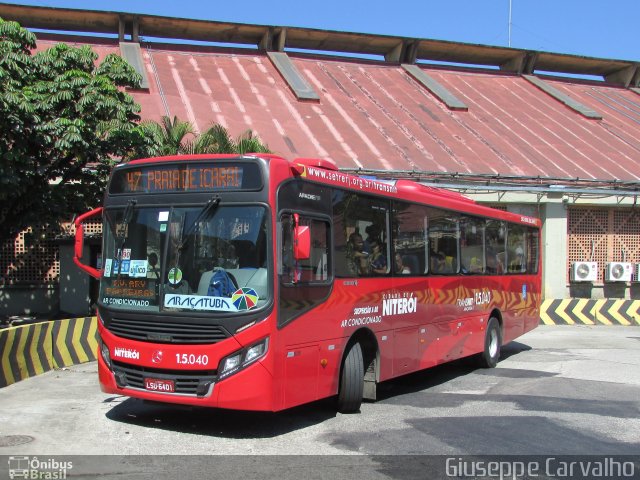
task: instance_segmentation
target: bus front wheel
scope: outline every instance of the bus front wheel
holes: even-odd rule
[[[363,399],[364,377],[364,365],[361,345],[357,342],[351,345],[342,365],[338,398],[338,411],[342,413],[353,413],[359,410]]]
[[[482,368],[494,368],[497,364],[500,357],[500,353],[502,338],[499,321],[495,317],[491,317],[488,322],[485,335],[484,350],[479,357],[479,363]]]

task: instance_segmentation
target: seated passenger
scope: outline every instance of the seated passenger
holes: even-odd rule
[[[364,243],[361,234],[353,232],[349,237],[347,245],[347,253],[346,257],[348,274],[352,276],[358,276],[367,273],[367,259],[369,254],[363,251]]]
[[[485,270],[487,274],[504,274],[504,267],[501,261],[499,260],[495,251],[488,248],[486,258],[486,270]]]
[[[406,265],[404,265],[402,257],[399,253],[395,253],[395,268],[394,270],[396,274],[403,274],[401,275],[411,274],[411,272],[410,268]]]
[[[381,243],[380,237],[381,229],[377,225],[373,224],[366,227],[365,230],[367,237],[364,241],[363,251],[369,254],[373,253],[372,252],[372,243],[376,242]]]
[[[475,256],[471,258],[469,266],[469,272],[472,273],[483,273],[483,269],[482,260],[479,258]]]
[[[371,273],[378,274],[387,274],[387,264],[386,255],[383,254],[381,244],[375,240],[372,240],[370,244],[372,251],[369,262],[369,268]]]
[[[440,255],[444,257],[445,261],[444,262],[444,272],[442,273],[454,273],[457,269],[457,267],[455,267],[456,261],[455,257],[445,255],[444,252],[440,252]]]
[[[430,255],[431,263],[431,272],[433,273],[440,274],[445,273],[445,258],[443,254],[434,252]]]
[[[525,272],[524,252],[522,247],[518,246],[515,250],[515,258],[509,262],[509,272]]]

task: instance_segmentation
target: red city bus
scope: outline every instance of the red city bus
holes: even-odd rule
[[[341,412],[358,411],[363,398],[375,400],[377,383],[463,357],[475,356],[481,366],[494,367],[499,358],[501,345],[538,326],[541,291],[540,220],[485,207],[459,194],[405,180],[385,181],[341,173],[330,161],[311,159],[286,160],[270,154],[178,156],[138,160],[117,166],[111,175],[103,206],[77,219],[75,263],[101,281],[97,309],[99,321],[99,375],[102,391],[154,401],[235,409],[276,411],[335,395]],[[81,264],[83,242],[82,223],[100,214],[103,219],[102,269]]]

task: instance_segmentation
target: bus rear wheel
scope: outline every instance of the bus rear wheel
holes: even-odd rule
[[[500,357],[500,353],[502,338],[499,321],[495,317],[491,317],[488,322],[485,334],[484,351],[479,356],[479,363],[482,368],[495,368]]]
[[[338,411],[342,413],[353,413],[359,411],[363,399],[364,377],[364,365],[361,345],[357,342],[351,345],[342,365],[339,390],[337,403]]]

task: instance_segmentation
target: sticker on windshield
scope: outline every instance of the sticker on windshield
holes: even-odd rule
[[[129,276],[133,278],[144,278],[147,276],[148,266],[148,260],[131,260],[129,270]]]
[[[131,248],[126,248],[122,250],[121,259],[124,260],[130,260],[131,258]]]
[[[109,271],[110,269],[110,275],[107,276],[115,275],[114,276],[120,273],[120,262],[116,259],[109,259],[108,261],[110,262],[110,266]],[[106,266],[105,269],[106,271]]]
[[[167,228],[167,224],[165,223],[164,223],[160,225],[160,227],[159,231],[162,232],[166,232]]]
[[[105,262],[104,268],[104,272],[103,276],[106,278],[110,277],[111,276],[112,264],[112,259],[106,259]]]
[[[234,292],[231,298],[232,302],[238,311],[242,311],[251,309],[256,307],[258,302],[258,295],[256,291],[251,288],[243,287]]]
[[[160,222],[164,222],[168,221],[169,217],[169,211],[160,211],[158,215],[158,221]]]
[[[122,275],[129,275],[130,263],[131,261],[127,259],[128,260],[122,260],[119,270],[119,273]]]
[[[179,268],[175,267],[169,270],[168,275],[168,282],[173,285],[175,285],[179,284],[182,280],[183,275],[181,270]]]
[[[208,296],[177,294],[165,294],[164,301],[164,307],[179,308],[194,310],[199,310],[239,312],[256,308],[259,296],[255,290],[251,288],[244,287],[235,291],[230,298],[226,297]]]
[[[213,310],[234,312],[238,311],[237,307],[233,304],[230,298],[193,295],[173,294],[165,294],[164,301],[164,307],[181,308],[195,310]]]

